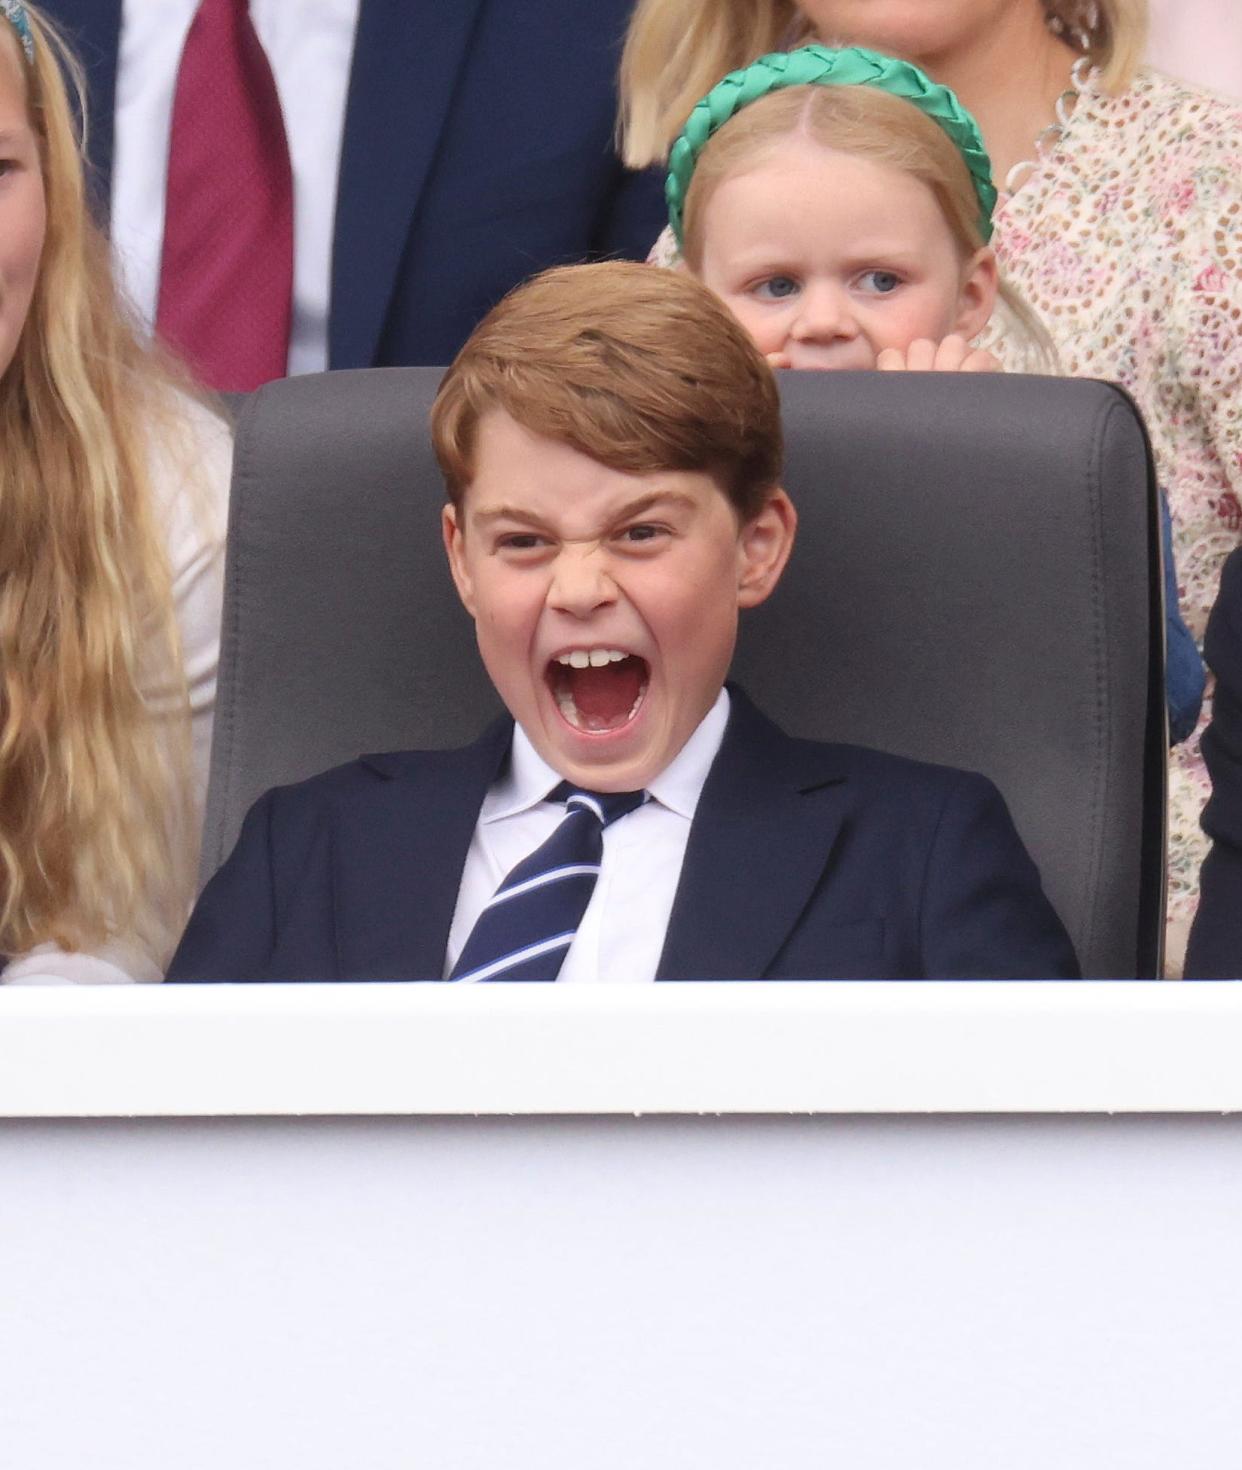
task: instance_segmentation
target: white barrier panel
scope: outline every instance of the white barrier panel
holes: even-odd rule
[[[298,985],[0,989],[0,1116],[353,1114],[1193,1111],[1242,1110],[1242,984],[1127,982],[838,982],[823,984],[765,982],[636,986]]]
[[[1237,1384],[1242,1370],[1242,1122],[1232,1116],[1150,1116],[1237,1107],[1242,1037],[1239,986],[684,986],[613,992],[545,988],[335,987],[0,993],[0,1183],[5,1203],[0,1295],[0,1468],[15,1470],[267,1470],[708,1467],[712,1470],[1101,1470],[1233,1470],[1238,1458]],[[1121,1117],[1056,1115],[1081,1107],[1137,1111]]]

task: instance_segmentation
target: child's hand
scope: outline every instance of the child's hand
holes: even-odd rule
[[[990,352],[972,347],[964,337],[952,333],[938,344],[928,339],[919,339],[911,343],[905,352],[897,348],[886,348],[877,357],[876,366],[878,370],[993,372],[1002,370],[998,361]]]
[[[788,354],[780,351],[776,351],[765,354],[766,360],[772,369],[792,369],[792,360]]]

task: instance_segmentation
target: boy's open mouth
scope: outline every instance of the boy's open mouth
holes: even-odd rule
[[[643,658],[610,648],[580,648],[563,653],[548,662],[546,677],[560,713],[573,728],[587,733],[605,733],[621,729],[638,713],[648,688],[648,666]]]

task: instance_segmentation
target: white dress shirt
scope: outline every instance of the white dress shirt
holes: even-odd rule
[[[289,373],[318,371],[327,367],[327,337],[333,233],[348,84],[360,0],[250,0],[250,14],[272,69],[283,112],[294,183],[294,292]],[[120,280],[146,322],[155,322],[165,206],[169,138],[176,74],[185,39],[200,0],[124,0],[117,74],[111,232]]]
[[[604,829],[601,871],[587,908],[558,975],[558,983],[641,983],[655,980],[692,822],[704,783],[724,736],[729,710],[729,697],[724,690],[671,764],[647,786],[648,802]],[[545,800],[563,778],[542,760],[519,725],[515,726],[510,762],[505,774],[492,785],[484,799],[464,868],[450,934],[445,975],[451,971],[479,915],[510,870],[545,841],[565,816],[565,805]]]

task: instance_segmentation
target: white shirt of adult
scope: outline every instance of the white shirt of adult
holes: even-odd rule
[[[646,787],[650,800],[604,830],[601,871],[589,903],[557,977],[559,983],[642,983],[655,981],[693,819],[706,778],[723,739],[729,715],[729,695],[722,689],[714,704],[670,765]],[[542,760],[520,726],[515,726],[509,767],[486,794],[464,866],[449,939],[445,977],[452,969],[479,915],[511,869],[543,843],[565,816],[565,806],[545,799],[563,778]]]
[[[272,69],[284,117],[294,183],[294,293],[289,361],[290,374],[324,370],[327,364],[332,245],[349,76],[361,0],[250,0],[250,14]],[[178,63],[199,0],[123,0],[116,93],[111,236],[121,282],[148,325],[154,323],[158,299],[171,119]]]

